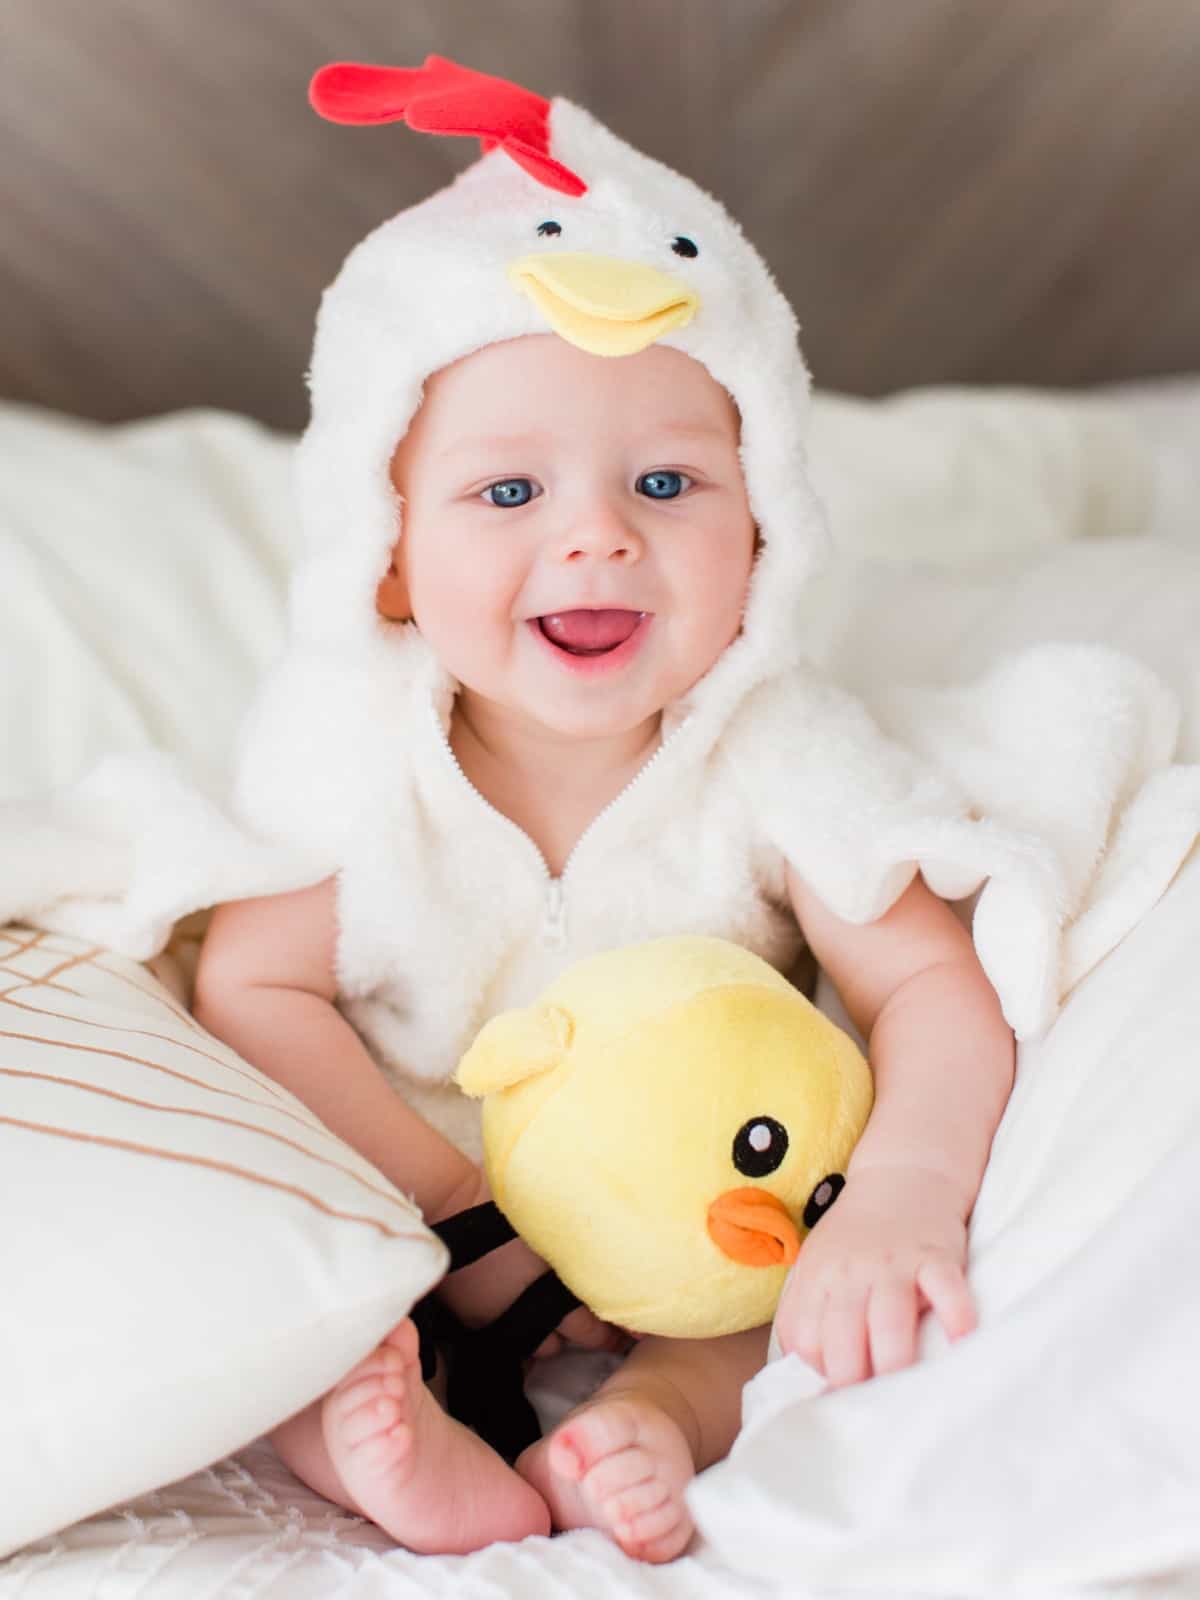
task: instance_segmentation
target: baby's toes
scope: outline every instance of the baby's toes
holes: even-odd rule
[[[659,1512],[672,1501],[672,1487],[657,1475],[650,1475],[631,1485],[606,1495],[598,1492],[596,1497],[603,1502],[609,1523],[614,1529],[629,1530],[639,1519]]]
[[[670,1486],[658,1471],[655,1459],[646,1451],[635,1444],[597,1461],[577,1484],[577,1489],[593,1507],[601,1524],[611,1528],[617,1524],[659,1507],[668,1497]]]
[[[340,1445],[357,1450],[377,1435],[384,1434],[403,1419],[403,1409],[394,1397],[381,1391],[348,1409],[340,1409],[331,1405],[326,1412],[327,1425]]]
[[[385,1398],[401,1399],[407,1391],[407,1380],[401,1363],[397,1360],[394,1365],[386,1363],[373,1363],[372,1369],[364,1377],[358,1368],[336,1385],[327,1398],[327,1408],[334,1417],[344,1418]]]
[[[608,1467],[623,1453],[628,1452],[639,1440],[638,1413],[633,1407],[620,1402],[608,1401],[582,1411],[562,1425],[549,1442],[548,1460],[552,1470],[572,1481],[579,1482],[602,1464]],[[645,1476],[649,1467],[644,1457],[636,1476]],[[613,1481],[612,1488],[624,1487],[623,1483]]]
[[[419,1338],[415,1326],[407,1319],[391,1330],[379,1344],[335,1385],[329,1396],[339,1405],[348,1407],[361,1403],[372,1396],[374,1386],[382,1382],[391,1393],[403,1394],[419,1375]]]
[[[362,1463],[386,1469],[402,1456],[408,1440],[410,1416],[410,1379],[408,1354],[386,1341],[355,1367],[326,1397],[322,1410],[322,1425],[327,1447],[336,1466],[351,1454]]]
[[[681,1554],[691,1539],[693,1523],[682,1501],[668,1494],[660,1504],[614,1524],[613,1533],[621,1548],[632,1557],[651,1562],[668,1562]]]
[[[695,1469],[689,1446],[678,1424],[658,1407],[635,1397],[603,1400],[571,1417],[549,1443],[549,1466],[569,1482],[569,1496],[557,1496],[552,1487],[546,1497],[558,1526],[595,1526],[606,1529],[627,1554],[649,1561],[670,1561],[687,1546],[693,1527],[683,1496]]]

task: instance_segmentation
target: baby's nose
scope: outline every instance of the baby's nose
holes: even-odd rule
[[[587,560],[633,562],[641,558],[644,548],[640,535],[616,511],[606,508],[594,508],[575,520],[560,542],[560,559],[569,562],[578,562]]]

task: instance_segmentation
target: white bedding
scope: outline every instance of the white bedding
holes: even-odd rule
[[[213,1469],[28,1548],[0,1566],[0,1600],[173,1600],[196,1596],[536,1596],[828,1594],[830,1583],[888,1594],[944,1594],[1043,1593],[1045,1584],[1108,1578],[1107,1594],[1200,1594],[1200,1518],[1163,1543],[1153,1524],[1180,1483],[1195,1506],[1200,1472],[1178,1442],[1200,1436],[1199,1389],[1180,1353],[1200,1347],[1200,1263],[1170,1258],[1188,1239],[1145,1182],[1198,1128],[1200,869],[1193,863],[1165,901],[1077,992],[1049,1038],[1023,1052],[1020,1077],[972,1227],[972,1260],[985,1323],[976,1343],[945,1354],[929,1331],[925,1365],[886,1383],[808,1403],[787,1436],[824,1445],[819,1495],[789,1503],[787,1489],[805,1480],[759,1431],[701,1485],[695,1504],[711,1539],[669,1570],[641,1569],[589,1534],[453,1558],[414,1558],[298,1487],[261,1442]],[[807,619],[814,645],[854,684],[905,676],[951,682],[1000,650],[1051,637],[1101,637],[1141,655],[1165,675],[1183,700],[1186,755],[1200,756],[1200,382],[1149,386],[1084,402],[949,394],[892,408],[928,442],[907,479],[895,477],[896,442],[870,408],[825,407],[826,455],[815,463],[856,563],[833,579]],[[201,762],[216,762],[251,680],[279,629],[278,563],[288,521],[281,442],[235,421],[208,416],[93,435],[96,481],[54,477],[52,502],[63,553],[41,617],[0,613],[39,666],[22,687],[24,741],[6,747],[0,794],[73,777],[119,735],[126,745],[165,740]],[[22,495],[56,457],[42,417],[0,414],[0,452],[20,442],[30,479],[6,471],[0,485],[4,570],[39,529],[42,503]],[[165,487],[211,560],[191,568],[195,605],[168,625],[137,573],[163,556],[153,490]],[[124,529],[123,573],[74,562],[82,520],[115,513],[96,488],[115,445],[148,514]],[[1158,1320],[1142,1327],[1124,1285],[1138,1239],[1147,1258],[1164,1250]],[[118,603],[129,595],[128,647],[118,661],[99,654],[93,607]],[[78,673],[80,658],[92,665],[93,698],[66,728],[53,676]],[[1091,1461],[1114,1469],[1122,1504],[1085,1523]],[[939,1485],[974,1485],[951,1513],[934,1497]],[[1103,1409],[1121,1402],[1130,1429],[1107,1429]],[[1177,1207],[1189,1200],[1186,1165],[1167,1194]],[[241,528],[240,568],[221,568]],[[769,1381],[786,1402],[788,1373],[772,1370]],[[957,1383],[971,1406],[950,1410]],[[1156,1410],[1177,1389],[1178,1410]]]
[[[1199,1465],[1200,1387],[1194,1370],[1200,1335],[1200,1079],[1200,992],[1194,978],[1200,934],[1200,860],[1197,853],[1153,913],[1074,994],[1045,1039],[1024,1048],[1016,1089],[998,1136],[972,1222],[969,1267],[980,1310],[980,1332],[948,1351],[935,1325],[926,1324],[925,1362],[896,1378],[812,1399],[810,1375],[793,1358],[769,1366],[747,1389],[748,1426],[729,1461],[711,1471],[696,1489],[696,1510],[717,1551],[746,1574],[774,1574],[799,1550],[812,1584],[950,1597],[979,1592],[1041,1594],[1056,1584],[1080,1584],[1173,1571],[1200,1593]]]

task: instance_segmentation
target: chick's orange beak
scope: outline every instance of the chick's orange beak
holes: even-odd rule
[[[791,1265],[799,1254],[800,1240],[798,1232],[782,1202],[765,1190],[748,1186],[723,1193],[709,1207],[707,1217],[708,1234],[721,1250],[735,1262],[753,1266]]]

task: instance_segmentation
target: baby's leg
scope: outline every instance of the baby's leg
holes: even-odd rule
[[[699,1340],[646,1339],[638,1343],[621,1368],[547,1438],[525,1450],[516,1467],[548,1503],[556,1528],[597,1527],[609,1533],[628,1554],[650,1561],[668,1561],[684,1551],[694,1529],[683,1494],[694,1473],[726,1456],[739,1429],[742,1387],[766,1360],[769,1326],[717,1339]]]
[[[549,1512],[541,1496],[477,1436],[444,1412],[421,1380],[417,1331],[407,1319],[323,1398],[276,1429],[271,1441],[286,1464],[317,1492],[378,1524],[403,1546],[422,1553],[467,1553],[490,1543],[550,1532]]]

